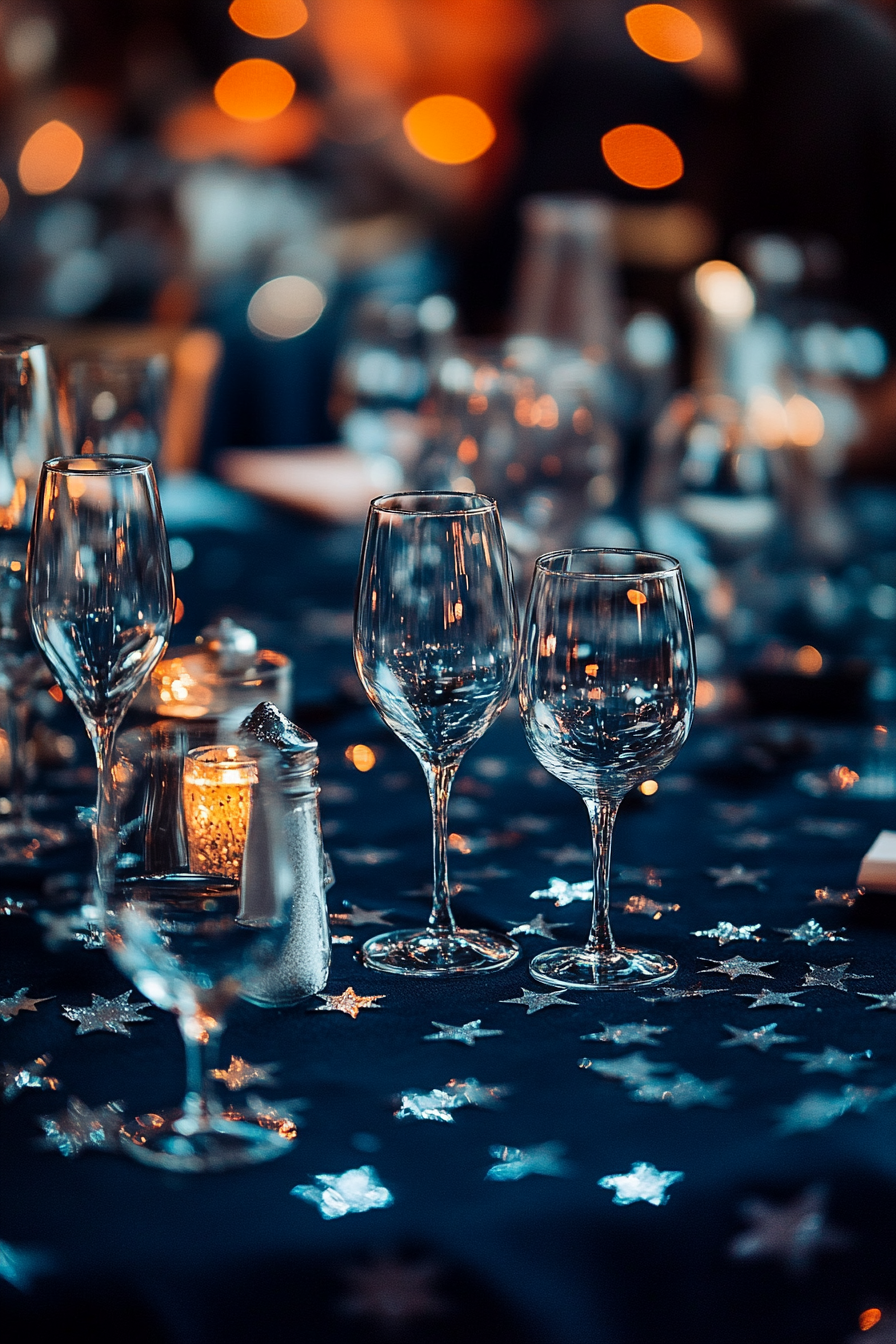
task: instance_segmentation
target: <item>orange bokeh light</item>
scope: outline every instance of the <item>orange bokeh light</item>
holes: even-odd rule
[[[19,179],[25,191],[33,195],[49,194],[59,190],[68,184],[78,172],[83,158],[84,146],[80,135],[64,122],[53,120],[43,125],[31,135],[21,152],[18,164]]]
[[[303,0],[233,0],[228,11],[231,20],[242,30],[258,38],[277,39],[291,35],[304,26],[308,19],[308,12]]]
[[[860,1314],[858,1323],[860,1330],[864,1332],[869,1330],[881,1320],[882,1316],[880,1309],[874,1308],[869,1308]]]
[[[648,55],[664,62],[678,63],[692,60],[703,51],[703,39],[699,25],[684,11],[666,4],[645,4],[630,10],[625,17],[626,27],[633,42]]]
[[[227,115],[209,99],[186,103],[175,110],[163,124],[161,139],[165,150],[175,159],[182,162],[198,162],[221,156],[229,156],[254,165],[267,165],[285,162],[301,157],[311,149],[317,138],[321,118],[316,105],[305,99],[296,99],[280,114],[265,121],[238,121]]]
[[[805,645],[800,648],[794,656],[794,667],[800,674],[811,676],[817,675],[821,671],[823,664],[823,655],[813,646]]]
[[[1,220],[8,210],[10,200],[9,191],[4,182],[0,178],[0,218]]]
[[[654,780],[645,780],[639,787],[639,791],[646,796],[651,796],[657,793],[660,785]]]
[[[288,107],[295,92],[295,81],[288,71],[278,63],[264,59],[252,58],[235,63],[222,74],[215,85],[214,94],[218,106],[229,116],[241,121],[263,121],[275,117]]]
[[[684,168],[682,156],[675,142],[659,129],[644,124],[628,124],[613,129],[602,136],[601,145],[604,158],[611,171],[622,180],[632,185],[646,189],[657,189],[667,186],[681,178]]]
[[[635,589],[628,589],[626,595],[628,599],[633,605],[638,606],[646,604],[647,598],[645,594],[639,590]]]
[[[716,698],[716,689],[714,684],[709,680],[702,678],[698,678],[695,690],[695,706],[698,708],[706,708],[712,704]]]
[[[472,100],[454,95],[437,95],[420,100],[404,115],[402,124],[405,134],[412,147],[425,157],[439,163],[456,165],[471,162],[480,157],[490,148],[496,137],[495,127],[487,113]]]
[[[346,749],[345,755],[350,764],[361,773],[365,773],[373,769],[376,763],[376,755],[372,748],[364,744],[353,744]]]

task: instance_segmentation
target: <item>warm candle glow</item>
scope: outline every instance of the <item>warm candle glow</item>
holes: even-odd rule
[[[190,867],[192,872],[220,875],[239,881],[248,828],[253,788],[258,779],[257,764],[243,755],[239,747],[222,745],[191,750],[184,760],[183,797]]]

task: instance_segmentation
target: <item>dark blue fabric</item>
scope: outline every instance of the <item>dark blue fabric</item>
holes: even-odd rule
[[[95,1336],[198,1344],[225,1339],[472,1341],[619,1344],[845,1344],[864,1309],[896,1302],[896,1104],[845,1117],[815,1133],[780,1136],[775,1111],[811,1090],[836,1094],[844,1082],[887,1086],[896,1081],[895,1019],[856,992],[896,990],[896,935],[861,911],[812,908],[816,886],[852,887],[860,857],[882,825],[892,825],[892,803],[844,796],[814,800],[794,789],[796,771],[844,762],[860,768],[867,727],[770,734],[760,725],[699,726],[653,798],[631,799],[620,816],[613,868],[650,865],[672,871],[659,888],[617,879],[614,900],[639,892],[682,907],[655,920],[613,911],[618,938],[672,952],[682,965],[677,982],[729,990],[693,1001],[647,1004],[639,993],[568,994],[577,1006],[534,1013],[499,1002],[535,988],[525,964],[545,940],[524,936],[522,962],[499,974],[440,983],[377,975],[358,964],[356,946],[375,929],[355,929],[355,945],[335,947],[330,990],[384,995],[381,1008],[358,1016],[235,1008],[223,1052],[281,1065],[281,1085],[261,1095],[308,1098],[307,1125],[287,1156],[252,1171],[206,1178],[165,1175],[101,1153],[70,1160],[36,1149],[34,1116],[58,1109],[65,1095],[27,1093],[2,1110],[4,1178],[0,1237],[54,1256],[55,1270],[28,1295],[2,1284],[5,1317],[29,1339],[58,1338],[76,1322]],[[429,819],[422,776],[413,758],[356,697],[347,631],[358,536],[273,519],[263,534],[241,537],[196,534],[194,565],[179,577],[187,633],[220,606],[254,617],[266,640],[297,654],[299,719],[320,735],[323,815],[338,881],[330,901],[393,910],[396,925],[424,921],[429,870]],[[459,776],[452,830],[488,844],[453,861],[458,921],[502,927],[542,913],[580,942],[587,931],[587,907],[529,900],[551,875],[585,879],[588,866],[557,862],[542,851],[588,846],[586,814],[573,792],[538,773],[511,708],[470,753]],[[93,1106],[120,1097],[133,1114],[175,1103],[182,1092],[182,1056],[174,1019],[156,1011],[126,1039],[104,1033],[78,1038],[59,1005],[122,992],[127,985],[102,952],[47,953],[31,920],[3,918],[0,996],[24,985],[55,1000],[0,1026],[1,1057],[20,1063],[48,1051],[67,1090]],[[618,1085],[577,1067],[577,1059],[630,1053],[579,1037],[609,1023],[644,1020],[671,1027],[658,1049],[640,1048],[706,1080],[730,1078],[733,1105],[724,1110],[637,1104]],[[782,1203],[819,1184],[829,1191],[829,1219],[848,1239],[797,1275],[775,1260],[733,1261],[727,1248],[746,1225],[739,1208],[751,1196]],[[381,1255],[432,1266],[441,1312],[397,1323],[351,1313],[350,1273]],[[796,988],[807,966],[853,960],[849,992],[807,990],[803,1010],[752,1011],[734,992],[772,983],[712,975],[699,956],[770,960],[775,989]],[[328,1222],[288,1191],[320,1172],[336,1172],[370,1162],[396,1197],[393,1208]],[[428,1089],[468,1076],[513,1088],[500,1110],[459,1110],[454,1124],[395,1122],[391,1098],[404,1088]],[[551,1140],[566,1143],[575,1176],[486,1183],[490,1145],[530,1146]],[[665,1207],[617,1206],[595,1182],[640,1160],[685,1173]],[[874,1051],[873,1067],[851,1078],[801,1073],[784,1053],[825,1047]],[[805,1042],[769,1051],[718,1048],[725,1022],[749,1028],[771,1021]],[[506,1034],[465,1046],[421,1041],[434,1020],[458,1025],[476,1018]],[[772,932],[814,916],[829,929],[847,925],[850,942],[809,947]],[[690,935],[721,920],[761,924],[767,942],[722,946]],[[767,890],[715,887],[705,870],[737,863],[771,870]],[[806,834],[797,823],[811,816],[855,821],[856,831],[839,841]],[[230,548],[238,559],[225,593],[208,583],[214,546]],[[755,821],[725,825],[713,809],[724,802],[759,804]],[[729,847],[728,838],[751,827],[773,835],[769,849]],[[373,746],[378,764],[362,775],[344,758],[347,745]],[[360,863],[358,850],[397,850],[394,860]]]

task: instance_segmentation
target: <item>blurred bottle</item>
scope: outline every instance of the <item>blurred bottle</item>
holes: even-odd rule
[[[156,462],[162,442],[169,395],[170,373],[169,360],[163,352],[147,356],[122,356],[109,353],[96,358],[74,360],[68,367],[66,378],[67,408],[74,452],[84,454],[115,454],[143,457]]]

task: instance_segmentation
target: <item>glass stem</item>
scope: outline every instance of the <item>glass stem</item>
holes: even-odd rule
[[[178,1020],[185,1048],[186,1060],[186,1093],[183,1104],[184,1117],[193,1131],[209,1128],[210,1117],[220,1109],[209,1073],[217,1064],[218,1050],[222,1029],[219,1024],[211,1025],[208,1018],[197,1016],[180,1016]]]
[[[622,799],[618,797],[584,798],[591,824],[593,857],[593,876],[594,888],[592,922],[585,948],[586,952],[595,953],[602,957],[609,957],[615,953],[616,947],[609,920],[609,888],[612,840],[615,821]]]
[[[452,784],[459,765],[459,761],[443,763],[422,762],[429,789],[433,820],[433,903],[428,925],[430,931],[442,935],[454,933],[455,923],[450,904],[447,845],[448,835],[447,809]]]
[[[94,828],[96,873],[100,893],[104,896],[109,892],[112,872],[111,866],[115,850],[114,837],[109,833],[111,812],[107,808],[111,785],[110,770],[116,725],[93,723],[89,729],[95,752],[97,768],[97,795],[95,824]]]
[[[15,696],[11,689],[6,689],[4,696],[6,709],[4,727],[6,732],[10,757],[9,820],[16,822],[27,820],[25,805],[26,775],[26,765],[24,754],[26,748],[29,711],[27,699],[21,700]]]

